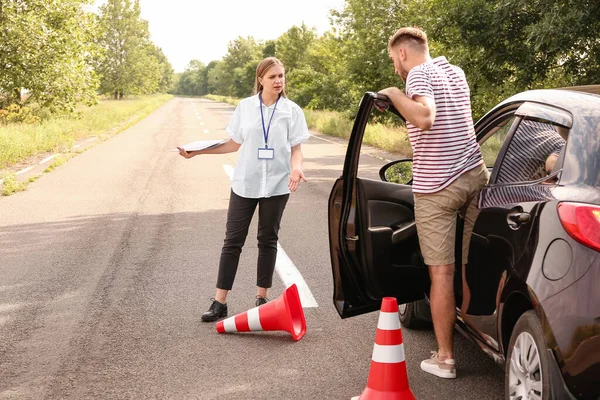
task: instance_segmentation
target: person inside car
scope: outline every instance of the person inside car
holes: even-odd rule
[[[456,232],[457,212],[462,212],[464,220],[462,259],[465,264],[468,258],[470,238],[475,220],[478,214],[477,201],[480,190],[488,181],[489,173],[484,164],[480,147],[475,137],[470,100],[470,90],[462,69],[449,63],[445,57],[430,58],[427,36],[420,28],[405,27],[398,30],[388,42],[388,50],[396,72],[406,84],[405,93],[396,87],[387,88],[378,92],[387,96],[396,108],[406,119],[410,142],[413,149],[413,185],[415,216],[420,247],[425,262],[428,266],[431,279],[430,297],[432,316],[438,347],[431,357],[420,364],[423,371],[444,378],[456,378],[456,371],[453,350],[453,332],[456,315],[453,283],[455,264],[454,250]]]
[[[565,139],[568,133],[566,128],[532,120],[522,120],[509,145],[500,171],[497,178],[496,183],[510,183],[534,181],[544,178],[551,174],[558,158],[566,143]],[[552,179],[545,183],[552,183]]]

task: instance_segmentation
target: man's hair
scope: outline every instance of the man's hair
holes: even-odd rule
[[[396,46],[400,44],[405,44],[409,46],[418,51],[424,51],[428,50],[428,41],[426,33],[421,29],[417,27],[404,27],[397,30],[395,34],[389,39],[388,46],[388,51],[390,51]]]

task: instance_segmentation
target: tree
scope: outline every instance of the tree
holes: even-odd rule
[[[332,11],[332,21],[343,46],[343,62],[347,65],[349,80],[353,83],[355,96],[353,103],[357,102],[365,91],[376,91],[386,87],[394,85],[398,86],[401,82],[394,74],[393,66],[389,58],[387,47],[388,40],[397,29],[404,25],[411,25],[411,21],[404,15],[407,8],[404,1],[398,0],[347,0],[343,11]]]
[[[44,0],[14,1],[9,0],[0,0],[0,92],[5,100],[0,99],[0,105],[19,101],[22,88],[28,90],[31,95],[28,100],[52,111],[66,110],[71,112],[79,102],[94,103],[96,99],[97,78],[90,65],[90,56],[96,55],[96,49],[93,43],[94,33],[93,16],[84,10],[83,6],[92,2],[87,0],[56,0],[49,3]]]
[[[343,61],[344,57],[342,44],[340,39],[336,37],[330,32],[327,33],[311,42],[306,51],[302,65],[294,69],[288,76],[288,92],[290,97],[301,106],[316,109],[326,109],[344,111],[354,108],[353,98],[358,96],[352,92],[353,85],[350,81],[346,65]]]
[[[218,71],[220,74],[219,79],[220,85],[225,91],[225,93],[238,97],[247,97],[253,90],[257,65],[261,59],[263,48],[252,36],[246,38],[239,37],[229,43],[227,53],[223,59],[223,65],[219,67]]]
[[[312,43],[316,38],[316,33],[312,30],[307,28],[304,22],[300,27],[294,26],[278,38],[276,42],[276,55],[284,64],[287,73],[291,73],[295,68],[298,68],[304,65],[304,60],[307,54],[308,49]]]
[[[164,56],[151,41],[147,21],[141,19],[139,0],[109,0],[100,8],[99,25],[101,32],[99,43],[104,53],[97,63],[97,70],[102,76],[100,89],[102,93],[112,93],[115,98],[121,98],[127,94],[145,94],[157,91],[170,80],[169,73],[171,68]]]
[[[525,0],[426,0],[422,2],[411,1],[411,15],[427,30],[437,49],[463,68],[471,85],[475,116],[480,116],[498,101],[517,92],[527,89],[597,83],[600,79],[600,40],[597,33],[600,28],[600,2],[593,0],[541,0],[532,2]]]

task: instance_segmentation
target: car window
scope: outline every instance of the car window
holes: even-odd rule
[[[509,183],[538,181],[548,176],[551,172],[566,143],[567,129],[551,123],[527,119],[522,119],[511,138],[504,156],[498,168],[495,183]]]
[[[503,119],[488,132],[483,140],[480,144],[485,165],[489,168],[493,168],[496,162],[499,153],[509,131],[516,117],[512,116]]]

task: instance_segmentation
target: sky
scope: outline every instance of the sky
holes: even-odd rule
[[[239,36],[245,37],[250,36],[263,41],[277,38],[294,25],[300,25],[304,22],[307,26],[316,28],[318,35],[330,29],[329,10],[343,8],[345,0],[289,0],[267,1],[239,0],[140,0],[142,17],[148,21],[152,41],[162,49],[176,72],[182,72],[192,59],[197,59],[206,64],[213,60],[221,60],[227,52],[228,43]],[[96,5],[101,4],[105,1],[97,0]]]

